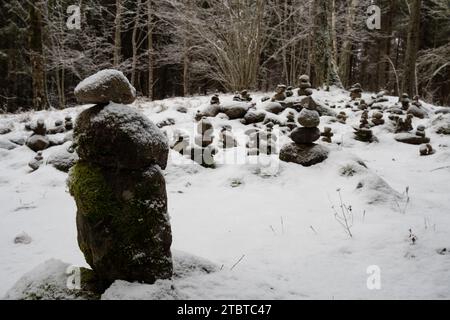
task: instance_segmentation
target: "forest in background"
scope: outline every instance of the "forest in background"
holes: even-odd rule
[[[102,69],[115,68],[125,73],[140,94],[151,99],[160,99],[172,96],[186,96],[217,91],[228,92],[245,89],[269,91],[281,84],[296,86],[299,75],[309,74],[314,87],[336,85],[348,88],[358,81],[366,91],[386,90],[394,96],[407,92],[411,97],[417,94],[427,102],[450,106],[450,0],[199,0],[50,0],[46,1],[12,0],[0,2],[0,112],[14,112],[32,109],[63,108],[76,105],[73,90],[80,80]],[[381,29],[367,28],[368,9],[372,4],[380,7]],[[69,29],[66,24],[71,15],[67,9],[72,5],[80,6],[80,29]]]

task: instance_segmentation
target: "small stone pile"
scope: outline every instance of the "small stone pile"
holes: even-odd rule
[[[407,114],[410,114],[420,119],[424,119],[424,118],[428,117],[428,115],[426,111],[422,108],[422,105],[419,100],[419,96],[416,95],[413,100],[412,104],[408,107],[407,112]]]
[[[324,161],[328,156],[328,149],[323,146],[313,143],[320,138],[321,133],[318,127],[320,120],[320,114],[314,109],[303,108],[298,117],[298,121],[302,127],[298,127],[291,132],[290,137],[293,141],[293,143],[287,144],[280,150],[280,160],[288,162],[293,162],[305,166],[310,166]]]
[[[162,170],[166,168],[169,149],[166,137],[149,119],[134,109],[123,104],[133,102],[135,98],[135,90],[121,72],[114,70],[103,70],[81,82],[75,89],[75,95],[80,103],[96,105],[82,112],[77,119],[74,130],[74,141],[80,161],[71,169],[68,182],[70,194],[74,197],[78,209],[76,217],[79,247],[84,254],[87,263],[92,267],[99,290],[103,290],[116,280],[124,280],[134,282],[154,283],[157,279],[168,279],[172,277],[172,259],[170,249],[172,240],[171,229],[167,207],[167,196],[164,177]]]
[[[416,145],[426,144],[430,142],[430,138],[426,137],[425,128],[425,126],[421,125],[420,124],[417,128],[415,133],[404,132],[400,133],[395,136],[395,140],[399,142]]]
[[[329,127],[324,127],[324,132],[321,133],[322,139],[323,142],[332,143],[332,138],[334,135],[331,128]]]
[[[336,116],[336,118],[339,123],[346,124],[347,118],[348,118],[347,114],[343,111],[340,111]]]
[[[286,127],[290,130],[294,130],[297,126],[296,122],[295,121],[295,115],[293,111],[289,111],[286,116],[287,121],[286,122]]]
[[[371,120],[372,125],[375,126],[383,125],[385,122],[385,120],[383,118],[383,113],[378,111],[376,111],[372,113]]]
[[[372,142],[376,141],[376,139],[373,135],[373,133],[370,127],[368,119],[368,112],[367,110],[362,113],[359,127],[354,127],[354,131],[355,137],[356,140],[364,142]]]
[[[276,90],[276,94],[272,97],[271,101],[273,102],[278,101],[284,101],[286,98],[286,86],[281,84],[277,86]]]
[[[413,130],[412,121],[413,116],[411,114],[407,114],[405,120],[402,119],[404,118],[398,117],[397,119],[395,131],[395,133],[406,132],[411,132],[409,131]]]
[[[240,92],[235,92],[235,94],[233,98],[233,101],[247,102],[251,102],[252,101],[252,97],[250,95],[247,90],[243,90],[239,93]]]
[[[292,86],[288,86],[285,95],[286,93],[286,97],[291,97],[295,94],[293,92],[293,88]]]
[[[403,93],[401,99],[400,97],[400,102],[402,106],[402,109],[405,111],[407,111],[410,105],[410,101],[409,96],[407,93]]]
[[[73,125],[72,118],[70,115],[68,115],[65,117],[65,121],[64,126],[67,132],[68,131],[69,131],[73,129]]]
[[[219,134],[219,145],[224,149],[233,148],[238,146],[236,139],[233,134],[231,126],[227,125],[223,126]]]
[[[34,171],[38,170],[43,163],[43,160],[42,151],[38,151],[36,155],[28,164],[29,167]]]
[[[56,120],[53,128],[48,129],[47,133],[50,134],[54,134],[63,133],[67,130],[66,129],[64,125],[63,121],[59,120]]]
[[[361,99],[359,102],[359,104],[357,106],[359,110],[367,110],[369,107],[364,99]]]
[[[218,94],[214,94],[211,98],[210,103],[212,105],[220,105],[220,101],[219,96]]]
[[[299,85],[298,96],[310,96],[313,94],[312,87],[310,81],[309,76],[304,74],[299,77]]]
[[[350,88],[350,97],[352,101],[358,99],[360,99],[362,96],[362,89],[361,84],[357,83]]]
[[[194,139],[195,145],[191,149],[191,159],[205,167],[214,167],[214,156],[217,152],[215,148],[212,144],[214,139],[214,131],[212,123],[205,117],[198,122],[197,127],[197,134]]]
[[[43,119],[38,119],[35,125],[31,125],[30,128],[33,132],[33,134],[27,139],[26,144],[30,149],[36,152],[41,151],[48,148],[50,146],[50,142],[47,136],[46,137],[47,132],[47,128]]]

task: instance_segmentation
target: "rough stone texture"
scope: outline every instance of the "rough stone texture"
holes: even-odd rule
[[[74,141],[77,148],[77,153],[81,159],[107,167],[134,169],[144,168],[154,164],[159,165],[163,170],[166,166],[168,157],[169,148],[166,136],[146,117],[131,107],[115,104],[113,103],[106,106],[97,105],[82,112],[77,119],[74,131]]]
[[[328,158],[328,149],[323,146],[315,144],[301,144],[291,143],[286,145],[280,150],[280,154],[279,156],[280,160],[287,162],[291,162],[299,164],[306,167],[314,165],[324,161]]]
[[[172,240],[169,219],[167,212],[167,197],[164,177],[158,165],[152,166],[140,171],[118,170],[104,169],[96,165],[83,162],[78,162],[70,172],[69,183],[69,191],[76,201],[78,210],[77,216],[78,242],[87,262],[94,270],[101,283],[107,286],[115,280],[140,281],[152,283],[158,279],[166,279],[172,277],[172,263],[170,249]]]
[[[278,114],[285,110],[286,107],[281,104],[278,102],[266,102],[263,107],[265,111],[275,114]]]
[[[412,115],[418,118],[423,119],[428,116],[427,112],[424,110],[415,105],[412,105],[408,108],[407,113]]]
[[[310,128],[298,127],[292,131],[289,137],[296,143],[299,144],[308,144],[312,143],[320,138],[321,134],[320,130],[316,127],[314,128]]]
[[[95,300],[100,298],[100,292],[95,293],[92,289],[91,281],[92,279],[92,271],[84,268],[80,268],[80,289],[72,289],[68,288],[67,283],[69,275],[67,274],[71,265],[55,259],[51,259],[43,263],[21,277],[7,293],[3,299],[8,300]]]
[[[244,117],[244,120],[245,124],[251,124],[256,123],[263,122],[266,116],[266,113],[262,111],[253,110],[249,110]]]
[[[244,102],[232,102],[234,103],[223,104],[220,108],[220,112],[224,113],[228,116],[230,120],[239,119],[244,117],[251,105],[251,104]]]
[[[46,136],[38,135],[34,135],[30,137],[29,137],[27,141],[26,140],[26,145],[32,150],[36,152],[39,151],[44,150],[50,146],[50,142],[48,138]]]
[[[430,138],[426,137],[417,136],[417,135],[409,133],[400,133],[396,135],[395,136],[395,140],[399,142],[416,145],[425,144],[430,142]]]
[[[212,104],[214,105],[209,105],[197,111],[196,115],[195,116],[195,120],[199,121],[201,119],[204,117],[216,117],[220,112],[220,106],[216,104]]]
[[[103,70],[87,78],[78,84],[78,85],[75,89],[75,95],[79,103],[90,104],[106,104],[112,101],[112,102],[126,104],[130,104],[134,102],[136,98],[136,91],[122,72],[111,69]]]
[[[312,128],[317,127],[320,123],[320,116],[318,112],[314,110],[311,110],[304,108],[300,113],[298,117],[298,121],[303,127]]]
[[[76,163],[79,159],[77,154],[75,153],[77,152],[69,152],[68,148],[70,148],[70,147],[69,143],[67,146],[63,146],[60,150],[55,151],[51,153],[47,160],[47,164],[51,165],[58,170],[65,172],[68,172]]]

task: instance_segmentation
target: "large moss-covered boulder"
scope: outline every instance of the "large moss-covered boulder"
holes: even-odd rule
[[[134,169],[144,168],[155,164],[165,169],[167,163],[169,148],[167,138],[154,123],[133,108],[126,106],[112,103],[106,106],[97,105],[82,112],[77,119],[74,131],[74,142],[77,147],[77,153],[81,159],[107,167]]]
[[[170,223],[167,211],[167,197],[164,177],[158,165],[151,166],[144,170],[134,171],[111,170],[85,162],[79,162],[70,170],[69,189],[76,202],[78,210],[77,214],[78,244],[87,261],[105,287],[117,279],[152,283],[159,279],[166,279],[172,277],[172,262],[170,248],[172,240]]]
[[[130,104],[134,102],[136,98],[136,91],[122,72],[112,69],[106,69],[108,70],[103,70],[87,78],[78,84],[78,85],[75,89],[75,95],[79,103],[90,104],[105,104],[112,102],[126,104]]]

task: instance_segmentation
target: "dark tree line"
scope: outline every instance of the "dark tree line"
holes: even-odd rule
[[[13,0],[0,2],[0,109],[11,112],[29,109],[63,108],[74,104],[73,89],[81,79],[103,68],[117,68],[125,73],[141,95],[151,99],[211,92],[217,90],[227,92],[244,89],[271,90],[279,83],[295,86],[298,75],[310,74],[314,87],[335,85],[347,88],[358,81],[368,91],[386,90],[397,96],[406,91],[411,96],[418,94],[427,101],[445,105],[450,105],[450,1],[445,0],[204,0]],[[373,3],[381,9],[380,29],[367,28],[367,10]],[[81,8],[81,28],[70,30],[66,23],[71,14],[66,11],[72,4]]]

